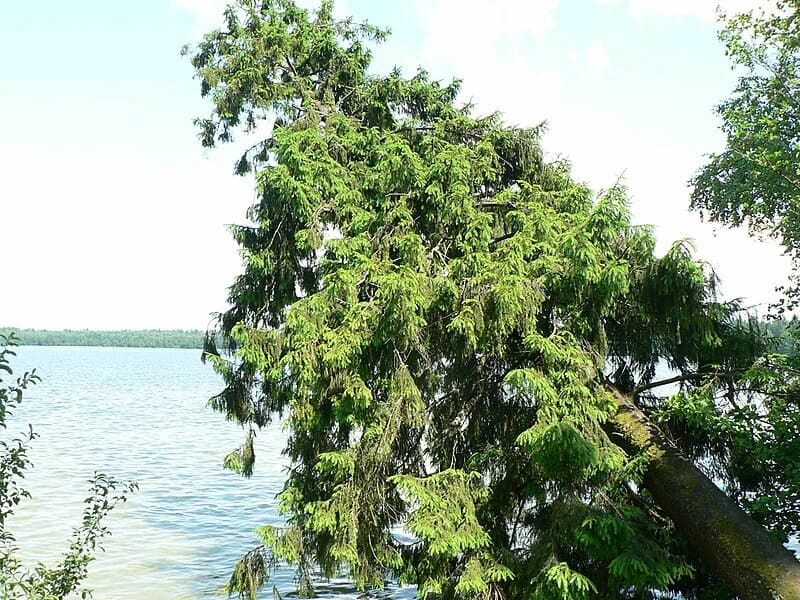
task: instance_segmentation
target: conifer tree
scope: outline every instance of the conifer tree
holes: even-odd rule
[[[227,383],[211,404],[251,431],[243,446],[226,457],[226,467],[252,474],[254,432],[280,416],[286,419],[291,467],[280,500],[286,526],[261,528],[262,545],[244,556],[233,573],[228,591],[253,598],[277,563],[295,564],[301,593],[312,594],[315,577],[345,573],[362,590],[380,588],[390,579],[417,584],[421,596],[500,598],[646,598],[658,593],[697,597],[740,584],[716,572],[647,483],[654,473],[687,472],[702,479],[697,463],[728,486],[719,501],[751,523],[741,505],[781,538],[796,532],[800,506],[784,498],[754,503],[753,490],[797,494],[799,474],[780,469],[797,456],[769,421],[785,417],[785,431],[798,423],[796,407],[765,414],[751,391],[753,361],[765,351],[764,338],[735,304],[716,300],[713,275],[683,240],[658,257],[651,229],[632,224],[621,184],[596,194],[571,178],[568,164],[543,159],[539,128],[509,127],[498,114],[482,116],[457,102],[458,82],[441,84],[425,73],[376,75],[370,71],[371,49],[387,32],[370,25],[334,18],[329,1],[312,14],[288,0],[241,0],[226,12],[225,28],[209,33],[194,51],[192,62],[214,112],[198,122],[203,145],[211,147],[272,118],[273,133],[244,153],[235,171],[254,175],[258,198],[248,212],[249,223],[231,229],[242,250],[243,270],[230,289],[230,307],[208,335],[205,354]],[[771,468],[753,472],[756,456],[741,455],[748,426],[763,435],[750,449],[781,443]],[[672,399],[658,396],[657,365],[673,368],[684,394]],[[414,539],[403,543],[398,527]]]

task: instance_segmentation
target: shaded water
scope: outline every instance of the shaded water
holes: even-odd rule
[[[221,590],[239,556],[259,543],[253,529],[262,524],[280,524],[275,495],[282,489],[286,459],[280,454],[285,437],[277,424],[259,432],[255,448],[257,458],[255,474],[249,481],[221,468],[222,457],[242,442],[243,430],[206,406],[206,400],[222,386],[211,368],[200,363],[198,350],[64,347],[21,347],[14,365],[16,375],[35,366],[44,381],[32,388],[2,436],[13,437],[30,422],[39,434],[30,454],[35,466],[26,476],[25,485],[34,497],[21,506],[10,525],[26,558],[51,562],[64,550],[72,528],[79,523],[88,480],[96,470],[139,482],[140,490],[113,512],[107,523],[113,534],[104,544],[106,549],[90,567],[88,583],[98,600],[225,598]],[[355,597],[353,589],[345,582],[333,581],[319,587],[320,596]],[[272,582],[282,594],[291,594],[295,587],[291,568],[277,571]],[[413,596],[412,590],[389,589],[388,596]],[[271,584],[262,596],[272,598]]]

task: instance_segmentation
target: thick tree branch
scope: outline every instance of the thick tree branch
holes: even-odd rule
[[[646,452],[651,459],[642,483],[664,512],[674,523],[698,554],[738,597],[744,600],[800,600],[800,564],[786,548],[748,515],[678,450],[635,404],[632,398],[611,389],[619,412],[604,425],[610,438],[630,454]]]
[[[701,375],[694,373],[690,374],[679,375],[661,380],[651,382],[635,388],[630,394],[635,397],[643,392],[654,388],[690,380],[696,379]]]

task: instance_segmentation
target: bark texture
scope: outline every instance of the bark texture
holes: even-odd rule
[[[644,480],[645,486],[662,509],[720,578],[743,600],[800,600],[800,564],[792,553],[749,516],[677,449],[634,403],[631,398],[612,389],[619,411],[607,425],[607,431],[618,445],[630,452],[647,451],[652,458]]]

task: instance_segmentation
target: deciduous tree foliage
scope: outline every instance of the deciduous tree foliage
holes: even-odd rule
[[[794,531],[800,505],[779,495],[796,494],[798,474],[770,455],[768,465],[748,451],[777,442],[791,461],[786,438],[774,428],[754,393],[746,391],[742,374],[766,348],[759,329],[739,315],[739,306],[715,300],[713,276],[683,240],[659,257],[651,230],[631,224],[624,187],[617,185],[596,195],[571,178],[567,163],[543,160],[538,130],[507,126],[498,115],[480,116],[456,102],[458,83],[440,84],[421,71],[413,76],[371,74],[369,43],[382,40],[386,33],[369,25],[334,18],[330,2],[311,14],[287,0],[242,0],[227,11],[225,28],[208,34],[192,55],[203,93],[214,101],[211,117],[198,121],[204,146],[229,141],[235,132],[274,117],[273,133],[243,154],[236,171],[254,174],[258,198],[248,212],[249,224],[231,228],[242,250],[243,271],[230,289],[230,308],[208,336],[205,356],[225,378],[226,386],[211,404],[251,431],[244,445],[226,457],[226,465],[246,475],[252,473],[254,432],[280,416],[285,419],[290,470],[279,501],[287,524],[259,530],[264,544],[242,557],[230,581],[229,591],[252,597],[279,562],[297,566],[301,593],[312,593],[315,577],[346,573],[360,589],[380,588],[390,579],[417,584],[421,596],[538,598],[651,597],[655,594],[730,595],[642,484],[653,457],[647,444],[618,447],[610,418],[618,413],[617,392],[631,394],[641,415],[661,422],[667,435],[781,539]],[[656,395],[659,364],[679,372],[684,395],[670,401]]]
[[[773,237],[780,241],[796,266],[800,264],[800,128],[800,2],[796,0],[781,0],[762,3],[767,7],[727,17],[721,37],[733,67],[742,74],[732,95],[717,107],[726,139],[725,150],[710,156],[708,162],[693,179],[692,207],[710,219],[728,226],[746,225],[753,233]],[[797,285],[787,293],[787,306],[794,307],[799,302]]]

